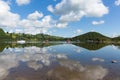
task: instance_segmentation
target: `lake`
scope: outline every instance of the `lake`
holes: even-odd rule
[[[101,44],[85,43],[80,43],[68,44],[64,43],[60,44],[53,43],[41,44],[18,44],[12,43],[14,44],[0,44],[0,80],[120,80],[120,46],[118,45]],[[114,63],[110,62],[113,60],[115,60],[118,62]]]

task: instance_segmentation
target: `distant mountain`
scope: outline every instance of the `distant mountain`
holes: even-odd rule
[[[97,32],[89,32],[84,34],[71,38],[72,41],[77,41],[90,42],[94,42],[92,41],[97,42],[110,41],[112,39],[108,37],[101,34]]]

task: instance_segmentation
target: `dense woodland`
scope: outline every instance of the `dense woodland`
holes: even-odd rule
[[[70,38],[66,38],[55,36],[53,36],[45,34],[38,34],[34,35],[30,34],[18,33],[10,33],[6,32],[6,33],[2,30],[4,29],[0,29],[0,42],[15,42],[20,40],[31,41],[37,41],[41,42],[46,41],[64,41],[68,40],[76,42],[100,42],[104,43],[102,42],[107,43],[105,42],[110,43],[117,43],[115,42],[120,43],[120,36],[118,37],[112,38],[108,37],[96,32],[90,32],[77,36]]]

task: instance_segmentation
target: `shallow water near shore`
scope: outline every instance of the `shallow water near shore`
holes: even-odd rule
[[[81,44],[77,43],[71,44],[64,44],[66,43],[58,44],[48,44],[50,43],[45,44],[41,44],[37,43],[38,44],[0,44],[0,80],[120,80],[120,46],[118,45],[98,44]],[[110,61],[115,60],[118,62],[113,63]]]

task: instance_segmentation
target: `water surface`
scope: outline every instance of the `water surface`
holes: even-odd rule
[[[120,80],[120,46],[118,45],[98,44],[89,43],[85,44],[78,43],[70,44],[58,44],[50,43],[52,44],[46,43],[48,44],[0,44],[0,80]],[[112,60],[116,60],[118,62],[116,63],[111,63]]]

